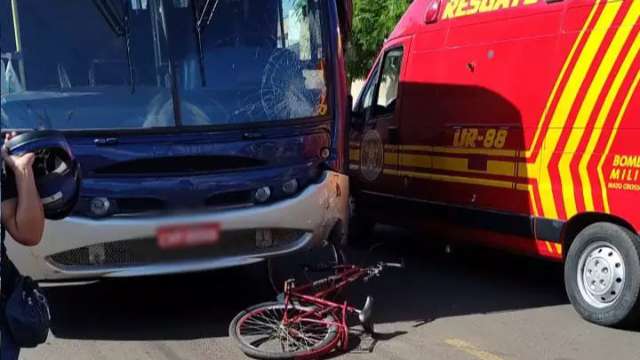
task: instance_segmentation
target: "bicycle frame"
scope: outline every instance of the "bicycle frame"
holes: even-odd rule
[[[345,352],[348,348],[348,327],[346,318],[348,313],[358,313],[361,311],[352,306],[348,305],[346,301],[341,304],[328,300],[327,297],[332,294],[340,291],[350,284],[364,277],[368,274],[368,270],[352,265],[343,265],[335,268],[339,273],[328,278],[298,287],[293,286],[285,285],[285,309],[283,323],[285,325],[298,322],[303,322],[320,324],[326,326],[336,326],[338,330],[338,338]],[[313,309],[297,315],[290,319],[286,310],[292,302],[297,299],[314,306]],[[304,293],[317,286],[323,285],[332,281],[337,281],[328,288],[311,294]],[[328,313],[333,314],[338,321],[336,322],[321,320]]]
[[[349,350],[349,328],[347,321],[347,314],[357,314],[361,324],[367,333],[374,335],[374,325],[372,321],[373,299],[369,296],[362,310],[349,305],[346,301],[339,303],[330,298],[353,282],[360,280],[366,281],[381,274],[384,268],[392,267],[403,268],[405,263],[399,264],[380,262],[376,265],[364,268],[352,265],[321,267],[317,271],[335,271],[334,275],[298,287],[292,279],[285,283],[284,300],[259,304],[240,313],[235,317],[230,326],[230,335],[240,342],[245,354],[259,358],[277,358],[315,359],[340,348],[345,351]],[[257,335],[263,336],[263,340],[272,345],[274,341],[280,345],[281,350],[267,350],[257,349],[266,342],[257,343],[250,338]],[[294,343],[294,349],[289,346],[290,342]],[[244,326],[246,320],[248,325]]]

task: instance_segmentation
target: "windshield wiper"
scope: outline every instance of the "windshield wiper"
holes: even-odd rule
[[[199,63],[202,87],[206,87],[207,85],[205,72],[203,40],[202,39],[202,34],[205,28],[212,22],[213,16],[219,4],[219,0],[215,0],[215,4],[212,0],[206,0],[206,2],[200,10],[196,4],[196,1],[192,1],[192,6],[194,17],[194,30],[197,43]]]
[[[131,39],[130,18],[130,14],[129,7],[125,4],[125,8],[124,12],[121,7],[120,10],[113,4],[112,0],[93,0],[94,4],[113,32],[115,34],[119,37],[123,37],[125,42],[125,46],[130,79],[131,93],[135,93],[136,86],[135,79],[135,68],[133,63]]]
[[[213,0],[207,0],[205,4],[201,10],[201,14],[198,17],[197,22],[198,30],[201,31],[205,29],[212,21],[215,12],[216,11],[220,0],[215,0],[215,3],[211,6]],[[206,17],[206,23],[204,22]],[[208,12],[208,17],[207,15]]]
[[[108,25],[115,34],[120,37],[124,36],[125,32],[124,25],[122,21],[123,16],[119,14],[117,9],[110,0],[93,0],[94,4],[100,13],[104,18]]]
[[[135,68],[133,64],[132,53],[131,37],[130,16],[130,12],[129,7],[125,5],[126,7],[124,18],[125,34],[125,45],[126,49],[128,66],[129,70],[131,90],[131,93],[134,94],[136,89],[135,74]]]

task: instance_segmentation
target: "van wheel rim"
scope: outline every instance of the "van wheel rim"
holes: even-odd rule
[[[592,306],[599,308],[604,308],[613,304],[620,296],[623,290],[625,282],[625,270],[624,261],[619,251],[611,244],[604,242],[597,242],[587,247],[580,257],[577,273],[579,289],[583,298]]]

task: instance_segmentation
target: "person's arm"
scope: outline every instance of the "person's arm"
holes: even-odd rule
[[[35,183],[35,179],[32,168],[35,158],[35,154],[27,154],[20,156],[12,156],[8,155],[6,148],[2,147],[2,156],[6,165],[11,169],[15,177],[15,188],[17,197],[15,198],[2,201],[2,222],[13,239],[25,246],[34,246],[40,243],[44,230],[44,210]]]

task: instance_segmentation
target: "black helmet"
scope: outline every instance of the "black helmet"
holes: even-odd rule
[[[10,155],[18,155],[31,152],[36,154],[36,159],[33,166],[36,184],[41,199],[43,204],[45,217],[51,220],[60,220],[69,215],[77,203],[79,196],[81,180],[80,168],[64,136],[61,132],[49,130],[39,130],[21,134],[14,137],[5,144]]]

